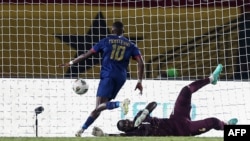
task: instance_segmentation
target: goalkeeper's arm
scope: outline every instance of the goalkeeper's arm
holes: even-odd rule
[[[157,106],[157,103],[153,101],[154,102],[149,103],[145,108],[146,109],[143,109],[140,115],[140,116],[137,117],[134,122],[134,127],[138,127],[145,119]]]

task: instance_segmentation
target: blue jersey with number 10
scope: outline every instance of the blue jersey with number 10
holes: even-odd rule
[[[101,52],[102,54],[102,64],[101,68],[100,77],[104,78],[106,77],[110,77],[114,78],[117,77],[121,79],[126,79],[127,72],[127,68],[131,57],[134,58],[141,55],[140,51],[139,50],[135,44],[131,42],[126,38],[122,36],[112,35],[111,35],[101,40],[91,49],[95,52]]]

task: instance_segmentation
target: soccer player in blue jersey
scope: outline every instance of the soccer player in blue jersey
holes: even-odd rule
[[[96,53],[102,53],[102,59],[100,75],[100,80],[99,85],[96,96],[96,105],[95,109],[91,112],[89,116],[86,120],[81,129],[77,131],[76,136],[80,137],[85,130],[98,118],[102,111],[107,109],[110,110],[121,107],[125,115],[128,111],[128,105],[130,102],[128,98],[121,102],[119,101],[112,101],[110,100],[115,99],[118,93],[126,81],[127,75],[127,69],[131,58],[137,61],[138,69],[138,81],[135,87],[135,90],[139,89],[141,95],[143,90],[142,83],[143,76],[144,70],[144,62],[141,55],[140,51],[136,45],[123,36],[124,30],[124,26],[122,22],[118,21],[113,23],[112,28],[112,34],[101,40],[95,45],[86,53],[79,56],[73,60],[67,63],[58,66],[64,66],[68,67],[69,66],[77,63],[86,59],[90,57]]]
[[[105,134],[99,127],[94,127],[92,133],[95,136],[193,136],[202,134],[207,132],[212,129],[219,130],[224,130],[224,125],[229,124],[233,125],[238,122],[238,118],[233,118],[226,122],[214,117],[207,118],[200,120],[192,121],[190,116],[191,106],[191,100],[192,94],[198,90],[206,85],[210,84],[210,83],[215,85],[222,70],[222,66],[220,63],[210,77],[204,78],[206,79],[197,80],[182,88],[179,94],[175,103],[173,111],[169,118],[165,118],[151,117],[150,113],[156,108],[157,104],[156,102],[152,102],[147,105],[146,108],[138,112],[133,121],[127,119],[123,120],[119,120],[117,124],[117,128],[124,133],[116,134]]]

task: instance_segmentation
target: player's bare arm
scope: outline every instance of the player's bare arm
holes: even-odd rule
[[[138,72],[138,81],[136,85],[135,90],[139,89],[141,95],[143,90],[142,84],[142,80],[144,71],[144,62],[141,56],[136,56],[138,57],[135,57],[136,62],[137,60]]]
[[[79,55],[76,59],[75,57],[75,59],[63,64],[59,64],[59,67],[68,67],[74,64],[79,63],[79,62],[88,58],[92,56],[95,52],[91,49],[86,53],[84,54]]]

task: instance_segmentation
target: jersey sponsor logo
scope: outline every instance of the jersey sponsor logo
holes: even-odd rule
[[[148,125],[151,123],[149,122],[143,122],[140,124]]]
[[[206,130],[206,128],[201,128],[200,127],[199,132],[205,132]]]

